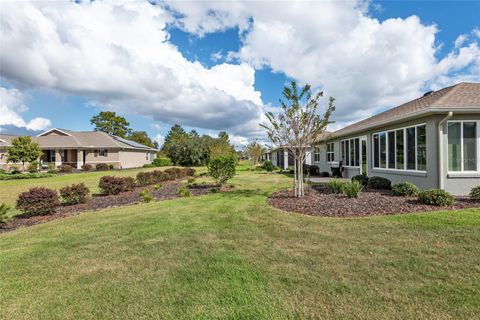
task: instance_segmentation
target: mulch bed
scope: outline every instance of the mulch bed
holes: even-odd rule
[[[444,210],[453,210],[476,207],[480,207],[480,200],[475,200],[464,197],[456,197],[455,205],[442,207],[438,206],[425,205],[418,202],[413,198],[394,196],[391,190],[363,190],[358,199],[351,199],[344,195],[330,193],[325,186],[316,186],[306,190],[306,196],[299,198],[294,198],[292,190],[285,190],[274,193],[268,200],[269,204],[281,210],[316,216],[345,217],[350,217],[376,215],[389,215],[402,213],[421,212]]]
[[[141,198],[138,194],[138,192],[145,189],[149,189],[152,195],[158,201],[173,199],[180,197],[177,192],[177,188],[182,185],[182,181],[169,181],[162,183],[161,190],[155,190],[153,186],[137,187],[134,191],[124,192],[119,195],[101,196],[103,195],[93,195],[86,203],[67,206],[61,206],[57,208],[56,212],[50,215],[40,216],[25,216],[21,215],[15,216],[13,220],[7,225],[0,227],[0,233],[14,230],[20,227],[33,225],[61,218],[78,214],[85,211],[94,211],[114,207],[137,204],[141,202]],[[204,195],[217,186],[205,184],[204,185],[190,186],[189,189],[191,196],[195,196]]]

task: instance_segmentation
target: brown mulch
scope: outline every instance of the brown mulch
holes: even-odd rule
[[[309,215],[319,216],[342,217],[350,217],[376,215],[389,215],[403,213],[420,212],[444,210],[453,210],[476,207],[480,207],[480,200],[475,200],[464,197],[456,197],[455,205],[440,207],[441,206],[425,205],[420,203],[414,198],[396,196],[389,190],[367,190],[362,191],[358,199],[351,199],[344,195],[330,193],[323,185],[318,187],[306,189],[306,196],[299,198],[294,198],[292,190],[285,190],[274,193],[268,200],[269,204],[281,210]]]
[[[27,216],[21,215],[15,216],[11,222],[4,226],[0,227],[0,233],[14,230],[20,227],[29,226],[78,214],[85,211],[94,211],[112,207],[116,207],[137,204],[142,202],[138,192],[145,189],[149,189],[156,201],[168,200],[180,197],[177,192],[177,188],[182,185],[182,181],[170,181],[162,183],[161,190],[155,190],[153,186],[139,187],[132,191],[122,193],[118,195],[103,196],[101,195],[94,195],[85,203],[58,207],[55,213],[43,216]],[[197,196],[206,194],[212,189],[217,187],[213,185],[203,184],[205,185],[190,186],[189,189],[191,196]]]

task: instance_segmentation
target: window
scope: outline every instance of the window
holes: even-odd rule
[[[426,126],[422,124],[405,128],[389,131],[376,133],[372,135],[373,153],[373,168],[386,168],[396,170],[407,170],[426,171]]]
[[[327,150],[326,154],[327,158],[327,162],[333,162],[334,160],[334,143],[328,143],[327,146]]]
[[[98,149],[100,150],[97,150],[96,154],[98,155],[96,156],[102,157],[106,157],[107,155],[107,150],[103,149]]]
[[[320,147],[315,147],[314,150],[314,162],[320,162]]]
[[[355,152],[354,153],[355,158],[354,163],[355,166],[359,166],[360,164],[360,155],[359,157],[360,152],[359,139],[357,138],[358,139],[354,139]]]
[[[359,166],[360,162],[360,145],[359,138],[355,138],[353,139],[345,140],[341,141],[342,153],[342,161],[344,161],[343,165],[346,166]]]
[[[447,127],[448,133],[448,171],[478,171],[477,145],[477,126],[478,128],[477,122],[471,121],[458,121],[454,122],[449,122]]]

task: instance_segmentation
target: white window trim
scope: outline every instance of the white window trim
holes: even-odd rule
[[[335,143],[333,142],[329,142],[331,143],[326,143],[326,159],[328,164],[332,164],[330,163],[335,162]],[[329,151],[329,145],[333,145],[332,151]],[[333,158],[330,162],[329,159],[329,155],[333,155]]]
[[[317,163],[321,162],[321,159],[320,154],[321,154],[320,150],[320,146],[315,146],[317,147],[314,147],[313,159],[315,163]]]
[[[451,176],[456,176],[467,175],[471,174],[480,173],[480,120],[452,120],[447,122],[446,130],[447,148],[447,153],[446,157],[447,167],[447,174]],[[476,140],[477,166],[477,170],[464,170],[464,166],[463,139],[463,122],[476,122]],[[451,123],[460,123],[460,134],[461,166],[461,171],[452,171],[448,170],[448,124]]]
[[[360,143],[362,136],[356,136],[358,137],[347,138],[349,139],[344,139],[340,141],[340,147],[342,142],[345,142],[343,150],[340,151],[340,159],[342,159],[342,151],[345,156],[346,154],[347,144],[348,142],[349,160],[350,163],[350,155],[351,157],[350,150],[350,140],[353,140],[358,139],[359,141],[359,148],[360,148],[359,152],[359,156],[361,159],[361,145]],[[359,165],[351,165],[344,164],[343,167],[350,168],[360,168],[361,164],[361,160],[360,158],[359,160]],[[353,145],[353,153],[354,157],[353,162],[355,164],[355,155],[356,147],[354,142]]]
[[[382,131],[375,132],[371,134],[372,148],[372,169],[381,171],[383,170],[390,171],[411,173],[413,172],[426,173],[426,170],[418,170],[418,158],[417,127],[422,126],[426,127],[426,123],[419,123],[393,129]],[[388,162],[389,158],[388,149],[388,132],[394,132],[395,142],[395,166],[397,166],[397,154],[396,131],[401,130],[403,131],[404,149],[403,151],[404,155],[403,169],[392,168],[388,168]],[[375,167],[374,159],[375,159],[374,139],[374,135],[378,135],[378,149],[380,153],[380,134],[385,132],[386,138],[386,168],[379,167]],[[406,129],[411,127],[415,127],[415,134],[414,132],[415,140],[415,169],[407,169],[407,138]],[[381,162],[379,153],[379,166]]]

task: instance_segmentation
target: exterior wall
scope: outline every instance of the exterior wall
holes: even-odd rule
[[[150,164],[152,161],[150,160],[151,156],[150,158],[149,156],[147,160],[147,154],[148,156],[149,152],[137,150],[120,150],[119,153],[120,167],[123,168],[130,168],[141,167],[146,164]]]
[[[85,163],[93,165],[95,165],[99,163],[104,163],[111,164],[116,168],[120,168],[119,150],[113,149],[107,149],[107,156],[103,157],[104,156],[99,156],[95,157],[95,150],[85,150]]]

